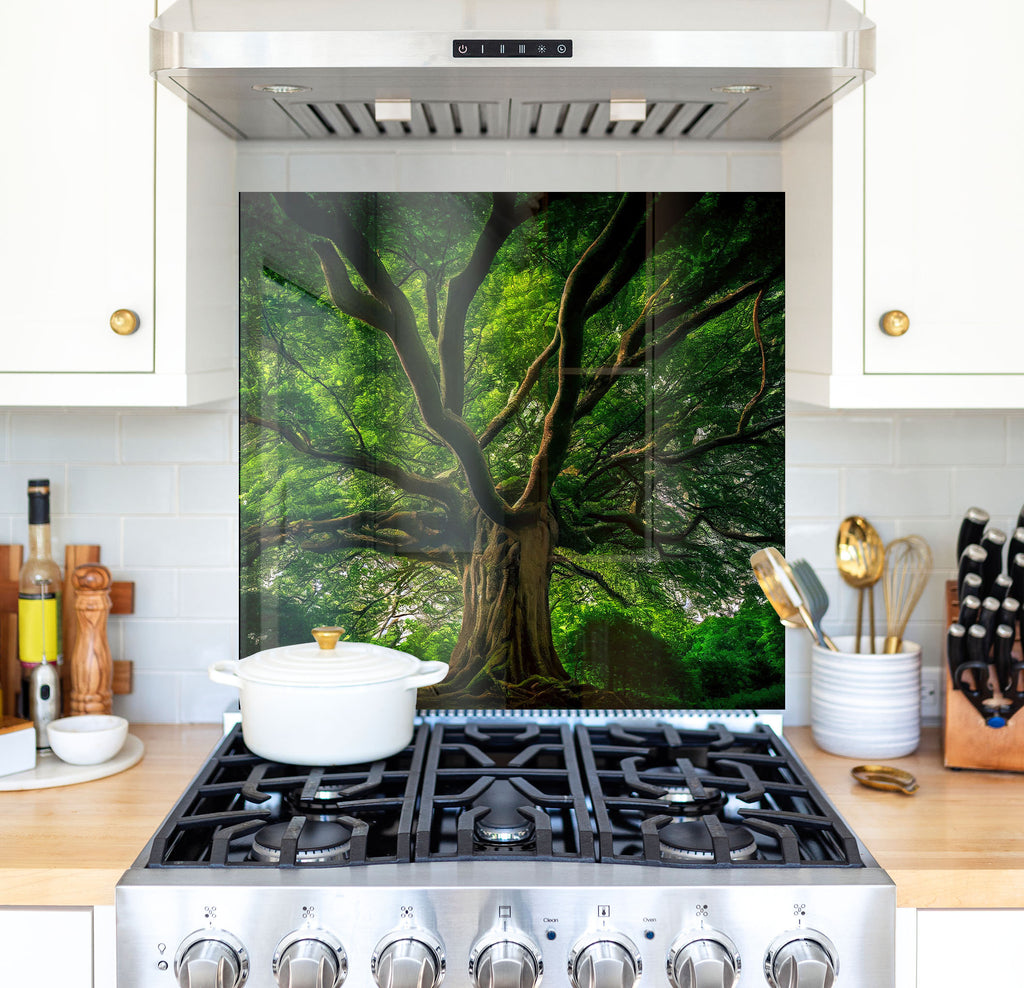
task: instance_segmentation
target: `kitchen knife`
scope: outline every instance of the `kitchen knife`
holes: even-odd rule
[[[1017,525],[1016,527],[1024,527],[1024,507],[1023,505],[1018,514]]]
[[[989,595],[1000,601],[1010,595],[1009,592],[1012,587],[1012,579],[1007,575],[1003,573],[999,573],[993,581],[989,589]]]
[[[986,588],[991,588],[995,579],[1003,570],[1003,551],[1007,541],[1007,534],[1000,529],[990,528],[983,535],[980,545],[988,554],[982,569],[983,583]]]
[[[959,562],[957,582],[958,590],[964,586],[964,578],[969,573],[974,573],[983,579],[978,591],[983,591],[985,587],[983,572],[988,554],[980,545],[970,543],[964,550],[960,557]],[[963,594],[958,592],[958,596],[962,598]]]
[[[1024,527],[1018,526],[1014,531],[1008,545],[1006,555],[1007,569],[1008,571],[1011,562],[1018,553],[1024,553]]]
[[[1007,695],[1011,689],[1011,676],[1010,672],[1012,663],[1011,652],[1014,643],[1015,631],[1013,625],[1001,624],[996,627],[995,642],[994,663],[996,678],[1000,691]]]
[[[966,511],[960,526],[957,543],[957,560],[961,558],[964,550],[968,545],[978,543],[990,518],[989,513],[980,507],[970,507]],[[1021,514],[1024,515],[1024,507]],[[1023,520],[1020,525],[1024,525]]]
[[[1019,616],[1020,606],[1020,602],[1015,598],[1007,596],[1002,602],[999,614],[997,625],[1007,625],[1013,628],[1015,627]]]
[[[987,633],[982,625],[977,624],[968,629],[966,644],[967,661],[958,667],[956,677],[962,691],[974,699],[983,700],[992,697],[992,691],[989,682],[989,668],[987,658],[988,654],[986,644]],[[973,689],[968,688],[962,677],[965,672],[970,672],[974,682]]]
[[[999,614],[1001,607],[1001,602],[990,595],[983,600],[976,626],[979,625],[985,629],[985,646],[986,656],[990,652],[999,618]]]
[[[981,593],[982,580],[981,576],[976,573],[967,573],[964,577],[962,584],[958,586],[958,599],[962,600],[969,596],[975,596],[980,601],[984,595]]]
[[[966,628],[976,623],[980,614],[981,604],[981,599],[973,594],[968,594],[962,598],[957,621]]]
[[[965,626],[959,623],[953,623],[947,631],[947,660],[951,677],[953,689],[960,689],[960,685],[956,677],[957,671],[966,660],[965,642],[966,630]]]
[[[1009,563],[1009,574],[1012,580],[1011,595],[1019,600],[1024,600],[1024,553],[1018,553]]]

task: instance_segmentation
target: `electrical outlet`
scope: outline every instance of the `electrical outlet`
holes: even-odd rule
[[[938,720],[941,713],[941,689],[940,670],[936,668],[923,668],[921,672],[921,717],[926,720]]]

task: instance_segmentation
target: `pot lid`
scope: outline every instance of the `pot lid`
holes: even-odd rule
[[[318,642],[283,646],[262,651],[241,660],[237,672],[242,679],[266,684],[321,688],[326,687],[367,685],[401,680],[418,671],[422,661],[411,655],[382,646],[366,643],[337,641],[342,629],[319,629],[314,629]]]

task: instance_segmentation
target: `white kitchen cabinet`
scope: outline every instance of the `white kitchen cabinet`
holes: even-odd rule
[[[917,911],[917,988],[959,988],[966,985],[998,985],[1004,988],[1021,988],[1024,984],[1024,967],[1019,958],[1019,944],[1024,933],[1024,910],[1014,909],[991,910],[971,909],[922,909]]]
[[[93,950],[93,910],[88,907],[5,908],[0,908],[0,984],[38,988],[94,988]]]
[[[832,112],[789,140],[783,148],[784,183],[787,190],[788,393],[798,400],[837,407],[1021,407],[1024,396],[1024,349],[1017,344],[1020,316],[1014,293],[1024,260],[1024,203],[1015,174],[1024,152],[1024,110],[1016,97],[1016,39],[1024,28],[1024,6],[1000,3],[974,5],[969,16],[952,0],[871,0],[865,11],[877,23],[877,74],[860,90],[836,104]],[[900,309],[910,317],[909,331],[899,337],[886,335],[879,326],[884,313]]]
[[[52,0],[44,3],[13,5],[0,42],[0,63],[20,94],[8,107],[2,171],[4,220],[0,242],[0,268],[5,274],[4,306],[0,310],[0,405],[182,405],[225,398],[236,391],[236,256],[233,145],[168,93],[159,93],[148,73],[148,24],[156,12],[152,0]],[[116,310],[129,310],[138,316],[138,330],[119,336],[109,324]]]

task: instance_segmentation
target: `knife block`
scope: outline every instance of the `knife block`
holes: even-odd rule
[[[1002,728],[990,728],[965,695],[952,687],[952,677],[944,653],[942,664],[945,686],[945,699],[943,725],[944,767],[1024,772],[1024,709],[1019,710]],[[947,627],[956,621],[959,611],[956,581],[948,581],[946,585],[946,599]],[[1016,659],[1021,657],[1021,643],[1019,635],[1012,651]]]

